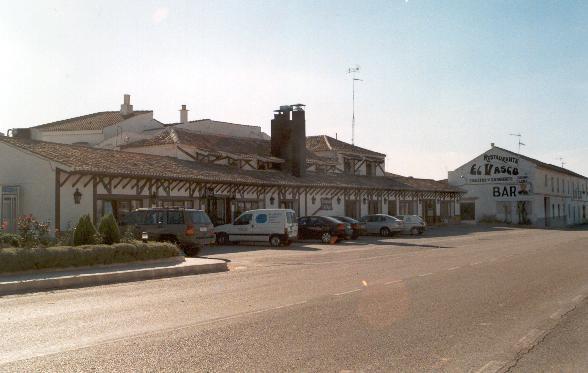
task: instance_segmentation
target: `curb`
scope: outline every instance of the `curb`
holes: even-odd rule
[[[169,267],[160,267],[139,269],[135,269],[124,271],[99,273],[95,274],[86,274],[82,273],[74,275],[52,278],[25,280],[0,283],[0,296],[16,294],[20,294],[62,289],[88,287],[118,283],[133,282],[154,279],[211,273],[228,271],[228,263],[220,260],[213,260],[209,259],[212,263],[197,264]]]

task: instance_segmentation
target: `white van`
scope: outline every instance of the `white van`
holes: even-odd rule
[[[244,212],[231,224],[220,225],[214,228],[217,243],[222,245],[231,242],[269,242],[271,246],[280,246],[280,244],[288,245],[297,238],[298,232],[297,218],[295,212],[290,209],[258,209]]]

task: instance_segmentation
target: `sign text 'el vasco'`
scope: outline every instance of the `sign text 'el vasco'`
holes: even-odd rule
[[[484,155],[483,158],[486,163],[481,165],[473,163],[470,169],[470,175],[482,176],[503,175],[518,175],[519,171],[518,167],[519,159],[515,157],[496,155]],[[496,161],[504,163],[505,164],[496,164]]]

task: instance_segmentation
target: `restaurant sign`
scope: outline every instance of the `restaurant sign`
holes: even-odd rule
[[[497,183],[516,182],[519,174],[519,158],[514,156],[506,156],[495,154],[484,154],[483,157],[482,162],[474,162],[469,168],[469,183]]]

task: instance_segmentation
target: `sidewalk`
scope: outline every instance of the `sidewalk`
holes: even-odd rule
[[[60,289],[85,287],[116,283],[138,281],[152,279],[218,272],[228,271],[227,262],[223,260],[202,258],[185,258],[181,257],[137,263],[131,263],[94,267],[87,267],[64,270],[38,271],[9,275],[0,275],[0,296],[12,294],[26,293]]]

